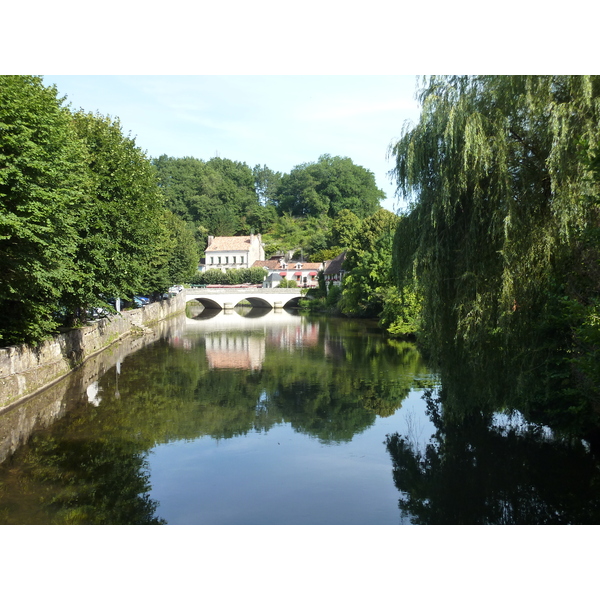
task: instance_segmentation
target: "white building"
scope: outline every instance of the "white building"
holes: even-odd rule
[[[264,260],[265,256],[260,234],[256,235],[252,234],[248,236],[236,236],[222,237],[208,236],[208,243],[205,253],[205,258],[204,265],[201,266],[201,272],[212,269],[219,269],[223,271],[230,269],[250,268],[256,260]]]

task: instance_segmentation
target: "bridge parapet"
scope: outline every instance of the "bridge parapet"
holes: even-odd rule
[[[208,295],[219,294],[253,294],[255,293],[271,295],[282,295],[301,296],[301,288],[277,288],[249,287],[205,287],[201,288],[186,288],[185,291],[186,295],[195,295],[199,293]]]
[[[249,287],[241,288],[222,288],[187,288],[185,291],[187,301],[192,300],[197,300],[207,307],[225,309],[233,307],[243,300],[248,301],[252,306],[276,308],[284,306],[302,297],[301,288],[253,288]]]

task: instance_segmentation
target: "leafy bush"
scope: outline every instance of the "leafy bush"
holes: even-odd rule
[[[296,288],[298,287],[297,282],[293,279],[284,279],[280,282],[279,287],[284,288]]]
[[[380,315],[379,325],[389,333],[394,336],[415,336],[419,329],[420,317],[420,302],[415,292],[406,287],[400,294],[396,287],[390,287],[385,289],[383,296],[383,309]]]
[[[198,272],[191,277],[188,282],[189,283],[193,285],[203,284],[204,280],[204,274]]]
[[[234,285],[246,283],[255,284],[262,284],[266,273],[264,269],[259,267],[245,269],[231,269],[224,272],[219,269],[210,269],[193,277],[190,282],[191,284],[214,285]]]
[[[342,287],[338,285],[332,285],[329,289],[326,299],[325,304],[328,308],[332,308],[337,306],[341,297],[342,293]]]
[[[211,285],[228,284],[229,280],[228,274],[218,269],[209,269],[202,274],[202,281],[199,283]]]
[[[252,268],[239,270],[242,271],[246,271],[246,281],[243,283],[262,284],[267,273],[263,268],[259,267],[254,267]]]

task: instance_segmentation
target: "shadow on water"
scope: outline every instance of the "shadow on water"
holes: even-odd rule
[[[103,390],[98,382],[109,377],[115,382],[113,396],[117,401],[120,397],[118,381],[119,373],[131,356],[162,340],[171,342],[180,339],[185,326],[185,316],[165,320],[143,336],[125,338],[99,354],[88,359],[82,366],[54,385],[0,415],[0,524],[78,523],[99,524],[158,524],[162,521],[154,516],[156,505],[150,498],[146,464],[147,448],[121,436],[102,436],[90,441],[84,426],[100,402]]]
[[[208,320],[212,319],[219,315],[223,311],[220,309],[202,308],[198,309],[196,307],[192,308],[189,308],[185,311],[189,318],[199,321]]]
[[[579,438],[558,435],[546,427],[526,422],[520,414],[505,415],[480,408],[474,400],[470,411],[454,411],[446,404],[443,389],[438,396],[429,390],[424,396],[429,416],[437,430],[425,447],[418,447],[405,436],[398,433],[387,436],[386,446],[392,460],[394,482],[401,495],[399,505],[403,518],[415,524],[597,524],[600,520],[600,472],[597,458],[589,451],[589,446]]]

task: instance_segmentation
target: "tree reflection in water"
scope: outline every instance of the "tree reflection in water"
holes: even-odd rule
[[[377,418],[393,415],[413,388],[435,380],[413,344],[386,339],[368,323],[329,319],[307,319],[275,314],[268,328],[257,319],[236,320],[236,315],[222,315],[222,321],[232,320],[237,329],[215,319],[188,324],[185,331],[156,341],[129,355],[69,401],[73,408],[46,430],[42,430],[0,466],[0,523],[27,523],[134,524],[163,522],[155,516],[157,505],[151,498],[148,462],[155,447],[183,441],[190,442],[205,437],[220,440],[245,437],[257,432],[263,435],[284,424],[296,433],[329,447],[348,443],[374,425]],[[375,443],[381,451],[380,436]]]
[[[443,391],[436,397],[428,390],[424,396],[429,417],[438,429],[424,449],[416,448],[408,438],[397,433],[387,436],[386,445],[392,459],[394,484],[403,494],[398,504],[404,517],[416,524],[595,524],[600,522],[600,475],[598,462],[581,439],[554,436],[541,426],[526,424],[516,427],[512,424],[495,422],[494,413],[475,409],[468,413],[453,414],[451,409],[442,409]]]

